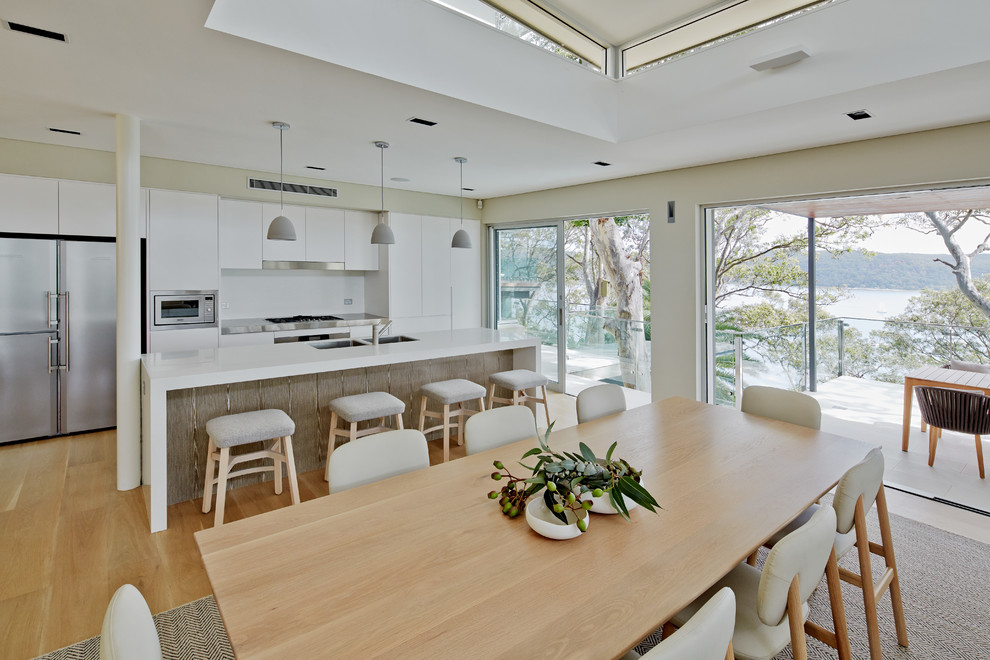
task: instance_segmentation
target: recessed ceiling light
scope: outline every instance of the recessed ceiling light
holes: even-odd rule
[[[845,113],[847,116],[854,120],[860,120],[873,117],[864,109]]]
[[[431,127],[436,125],[437,122],[430,120],[422,118],[416,117],[410,117],[407,121],[418,124]]]
[[[73,130],[65,129],[50,127],[49,131],[57,133],[67,134],[74,135],[81,135],[81,132]]]
[[[761,71],[780,68],[793,64],[810,56],[802,47],[796,46],[762,57],[750,64],[751,68],[757,71]]]
[[[306,166],[307,169],[315,170],[320,171],[325,171],[326,167],[314,166]]]
[[[392,177],[390,180],[394,182],[408,182],[411,180],[410,179],[403,177]]]
[[[611,166],[611,163],[606,162],[602,161],[595,161],[593,164],[604,167],[609,166]]]
[[[52,31],[27,25],[8,21],[6,24],[11,31],[24,33],[62,42],[66,42],[66,36],[65,34]]]

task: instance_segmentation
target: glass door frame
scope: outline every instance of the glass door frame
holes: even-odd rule
[[[489,264],[489,281],[491,285],[489,289],[488,324],[490,328],[497,329],[500,297],[499,290],[500,275],[499,270],[499,250],[498,231],[550,228],[556,229],[556,283],[557,313],[556,336],[557,358],[557,380],[551,379],[547,387],[554,392],[566,392],[566,337],[566,317],[565,256],[564,243],[566,219],[531,222],[502,223],[488,226]]]

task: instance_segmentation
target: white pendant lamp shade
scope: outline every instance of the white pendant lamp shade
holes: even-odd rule
[[[454,233],[451,243],[452,248],[468,249],[472,247],[470,236],[463,227],[463,164],[468,160],[463,157],[455,157],[454,160],[459,164],[460,170],[460,186],[459,190],[460,204],[460,213],[461,227]]]
[[[389,147],[389,143],[384,141],[377,141],[373,144],[380,149],[381,155],[381,211],[378,224],[375,227],[371,236],[371,244],[376,245],[387,245],[395,243],[395,239],[394,234],[387,222],[388,217],[384,205],[384,150]]]
[[[267,234],[268,240],[274,240],[295,241],[297,238],[293,223],[289,218],[284,215],[283,194],[284,194],[283,173],[284,162],[283,155],[283,133],[290,128],[289,124],[282,122],[273,122],[272,126],[279,131],[280,141],[280,214],[270,222]]]

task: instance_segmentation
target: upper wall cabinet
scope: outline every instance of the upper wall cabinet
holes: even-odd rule
[[[265,237],[263,241],[262,258],[266,261],[306,261],[306,208],[301,206],[287,205],[281,208],[279,204],[262,203],[263,217],[263,233]],[[271,222],[279,215],[284,215],[292,221],[296,234],[296,241],[271,240],[267,239],[267,231]]]
[[[262,269],[262,247],[265,229],[261,203],[237,200],[221,199],[219,203],[219,250],[220,268],[241,269]]]
[[[63,235],[114,237],[116,233],[116,191],[114,185],[79,181],[58,181],[58,192],[59,233]]]
[[[345,211],[341,209],[307,207],[305,211],[306,234],[305,247],[305,261],[345,263]]]
[[[451,296],[453,302],[452,321],[452,328],[474,328],[482,326],[482,270],[481,247],[481,222],[476,220],[463,220],[463,227],[470,236],[471,248],[450,248]],[[450,219],[450,239],[461,226],[461,221],[457,219]]]
[[[0,175],[0,231],[19,233],[45,234],[58,235],[58,181],[53,179],[5,175]]]
[[[450,315],[451,310],[451,247],[450,218],[422,216],[422,316]]]
[[[387,247],[388,272],[389,318],[419,317],[423,315],[423,263],[425,255],[422,250],[422,216],[392,212],[390,216],[390,223],[395,239],[395,243]]]
[[[379,270],[379,246],[370,244],[372,231],[377,223],[379,214],[377,212],[357,211],[345,210],[345,270]]]
[[[206,194],[156,190],[151,190],[149,200],[148,258],[147,265],[149,290],[215,290],[219,288],[218,236],[218,196]]]

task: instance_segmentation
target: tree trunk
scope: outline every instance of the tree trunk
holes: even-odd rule
[[[611,217],[590,220],[591,238],[602,264],[603,275],[614,289],[617,301],[617,318],[608,324],[616,339],[623,381],[642,390],[648,390],[650,385],[650,366],[647,359],[643,321],[642,263],[632,260],[627,256],[618,226]]]
[[[965,219],[956,228],[950,228],[948,224],[934,212],[925,212],[924,214],[934,226],[941,237],[952,258],[956,261],[954,265],[943,262],[950,267],[957,281],[958,286],[963,294],[986,316],[990,317],[990,302],[977,289],[972,279],[971,264],[971,255],[966,253],[956,238],[955,231],[964,223]],[[981,244],[974,254],[982,252],[985,244]]]

